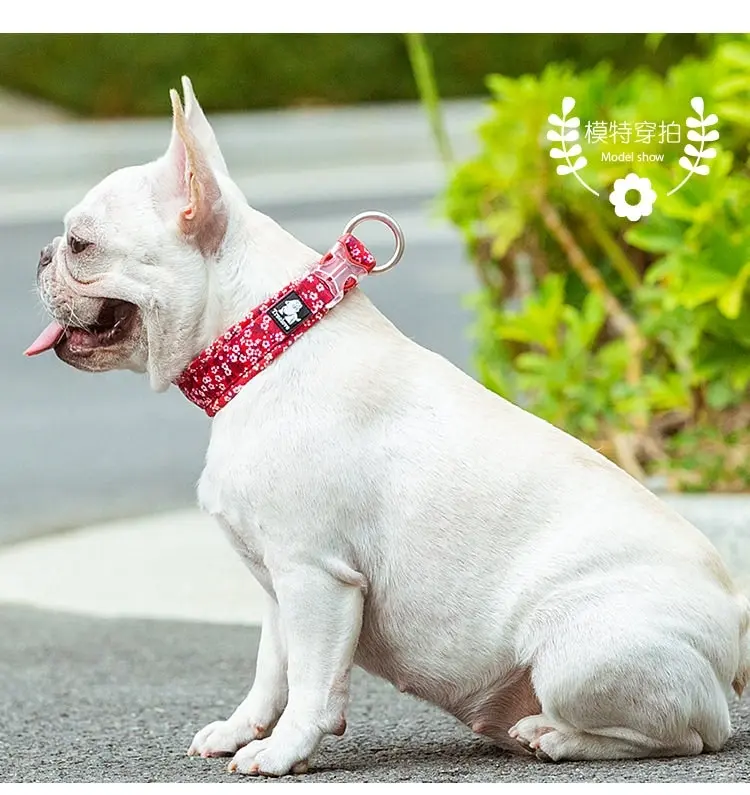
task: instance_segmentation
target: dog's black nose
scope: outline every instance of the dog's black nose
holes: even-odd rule
[[[38,266],[38,272],[41,272],[41,270],[50,264],[53,258],[53,246],[51,243],[41,250]]]

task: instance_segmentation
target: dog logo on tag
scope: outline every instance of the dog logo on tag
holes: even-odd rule
[[[270,316],[284,333],[288,334],[301,324],[305,319],[311,315],[311,311],[295,291],[291,291],[274,305],[269,311]]]

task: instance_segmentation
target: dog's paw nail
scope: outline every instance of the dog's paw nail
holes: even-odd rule
[[[535,753],[537,759],[541,761],[548,762],[554,762],[554,760],[546,753],[540,749],[536,746],[537,749]]]
[[[296,774],[307,773],[309,769],[308,760],[303,760],[292,767],[292,772]]]
[[[237,769],[237,764],[233,759],[228,765],[226,770],[230,773],[235,773]]]

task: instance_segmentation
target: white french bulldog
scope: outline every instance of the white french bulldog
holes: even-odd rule
[[[504,748],[556,761],[691,755],[721,749],[731,732],[728,699],[750,679],[750,603],[736,588],[717,552],[702,534],[610,461],[567,434],[493,394],[439,356],[407,339],[356,289],[217,414],[198,492],[201,506],[217,519],[267,595],[254,685],[235,713],[198,731],[188,753],[203,756],[235,755],[229,769],[248,774],[276,775],[304,771],[323,735],[344,733],[351,667],[355,664],[438,706]],[[148,373],[153,389],[165,390],[207,345],[288,282],[305,274],[320,256],[248,205],[234,182],[188,79],[183,77],[185,110],[176,91],[171,94],[175,119],[167,153],[155,162],[116,171],[98,185],[65,217],[65,233],[41,253],[38,277],[40,295],[55,320],[26,353],[53,349],[66,363],[92,372],[120,368]]]

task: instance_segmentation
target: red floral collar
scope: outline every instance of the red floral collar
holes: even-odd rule
[[[235,397],[245,384],[268,366],[312,326],[324,317],[358,282],[361,276],[369,274],[376,266],[375,259],[363,244],[351,234],[344,234],[309,274],[290,284],[254,309],[249,315],[226,331],[192,361],[175,382],[185,396],[212,417]]]

